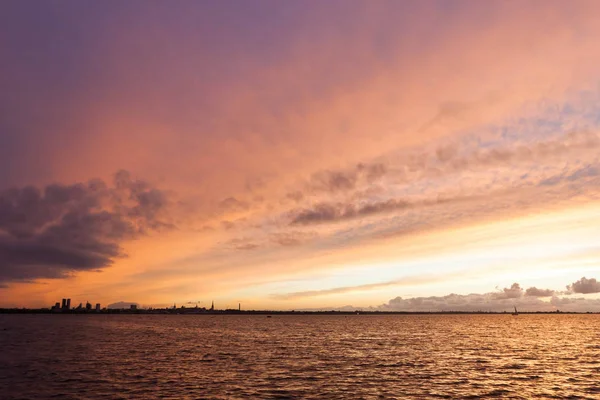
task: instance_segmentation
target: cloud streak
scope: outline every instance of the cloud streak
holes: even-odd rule
[[[342,294],[352,292],[368,291],[395,286],[402,286],[417,285],[435,282],[460,276],[464,274],[464,271],[459,272],[434,276],[414,276],[383,282],[379,282],[361,285],[338,287],[326,289],[297,292],[277,294],[272,294],[271,298],[279,300],[295,300],[305,298]]]

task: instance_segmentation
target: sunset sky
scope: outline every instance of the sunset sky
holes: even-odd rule
[[[594,1],[147,1],[8,1],[0,3],[0,307],[47,307],[67,296],[77,303],[136,302],[144,306],[191,305],[256,309],[369,308],[392,310],[511,310],[514,304],[524,310],[600,311],[600,206],[600,1]]]

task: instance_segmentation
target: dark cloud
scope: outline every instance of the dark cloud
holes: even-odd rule
[[[357,217],[369,215],[388,211],[397,210],[401,208],[406,208],[411,205],[405,201],[395,200],[394,199],[383,202],[379,202],[367,203],[361,206],[357,206],[352,204],[334,203],[320,203],[309,209],[304,209],[292,212],[293,218],[291,224],[296,225],[324,223],[350,219]]]
[[[145,182],[133,179],[125,170],[116,173],[112,187],[99,179],[71,185],[52,184],[42,189],[30,186],[0,191],[0,281],[30,281],[39,278],[61,278],[77,271],[98,270],[111,265],[115,258],[124,256],[121,246],[122,241],[134,239],[150,232],[174,227],[162,219],[168,204],[167,195]]]
[[[320,203],[309,209],[304,209],[297,211],[292,211],[293,218],[291,224],[303,224],[324,223],[348,218],[356,214],[354,207],[351,205],[344,205],[341,203],[331,204],[333,203]]]
[[[538,297],[547,297],[555,295],[555,291],[550,289],[539,289],[535,287],[529,287],[525,292],[525,296]]]
[[[465,200],[465,197],[449,198],[438,197],[434,199],[415,202],[399,199],[391,199],[384,201],[368,202],[364,202],[357,205],[349,203],[320,203],[315,205],[311,208],[306,208],[292,211],[288,214],[292,217],[291,225],[304,225],[335,222],[355,218],[408,209],[413,207],[434,205]]]
[[[575,293],[587,294],[592,293],[600,293],[600,283],[594,278],[589,279],[582,277],[581,279],[569,285],[567,285],[567,289],[572,292]]]

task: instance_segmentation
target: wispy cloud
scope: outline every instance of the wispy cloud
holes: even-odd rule
[[[367,291],[396,286],[405,286],[436,283],[443,280],[464,275],[464,271],[449,273],[444,273],[433,276],[412,276],[394,280],[382,282],[378,282],[353,286],[337,287],[326,289],[287,293],[273,294],[272,293],[271,298],[279,300],[294,300],[311,297],[315,297],[354,292]]]

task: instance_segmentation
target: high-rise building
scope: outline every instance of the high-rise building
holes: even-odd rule
[[[98,302],[95,306],[95,311],[98,312],[101,310],[101,304],[99,303]]]
[[[66,300],[66,308],[69,309],[71,308],[71,299],[69,298],[67,299]]]
[[[67,308],[67,299],[63,298],[62,301],[61,309],[62,308],[64,309]]]
[[[86,301],[86,304],[85,309],[87,310],[91,310],[92,308],[91,302],[90,304],[89,301]]]

